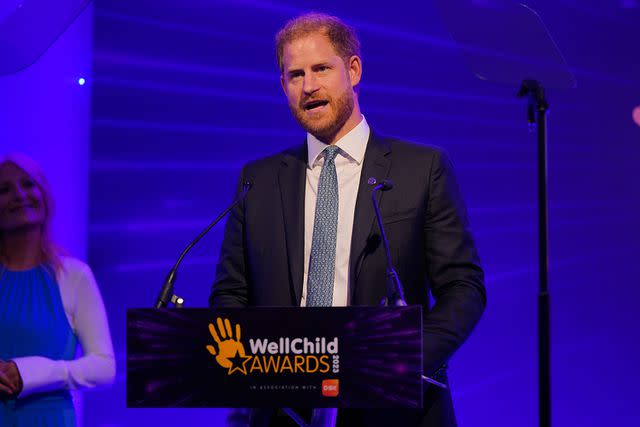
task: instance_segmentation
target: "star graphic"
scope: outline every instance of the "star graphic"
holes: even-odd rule
[[[251,359],[251,356],[244,356],[240,355],[236,349],[235,355],[227,359],[232,362],[232,366],[229,368],[228,375],[230,375],[235,371],[239,371],[246,375],[247,375],[246,363]]]

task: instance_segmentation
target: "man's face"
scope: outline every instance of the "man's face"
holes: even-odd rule
[[[328,37],[321,33],[313,33],[286,44],[283,51],[283,71],[281,82],[288,100],[289,106],[295,118],[305,130],[325,142],[331,142],[340,131],[354,112],[355,96],[353,88],[360,80],[360,61],[358,57],[353,57],[346,63],[335,51]]]

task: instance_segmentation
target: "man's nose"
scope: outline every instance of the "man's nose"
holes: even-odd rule
[[[307,74],[309,75],[305,75],[304,80],[303,87],[303,91],[308,95],[313,93],[319,89],[319,85],[318,80],[312,73]]]

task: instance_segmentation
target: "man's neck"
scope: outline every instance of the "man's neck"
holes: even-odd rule
[[[326,138],[322,137],[316,136],[316,138],[324,143],[329,145],[333,145],[346,135],[357,126],[358,126],[363,119],[363,117],[360,111],[359,107],[356,103],[352,112],[348,119],[335,135]]]

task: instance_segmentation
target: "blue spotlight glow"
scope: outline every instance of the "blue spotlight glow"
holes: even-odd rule
[[[86,81],[84,78],[80,77],[77,82],[81,86],[85,85]]]

